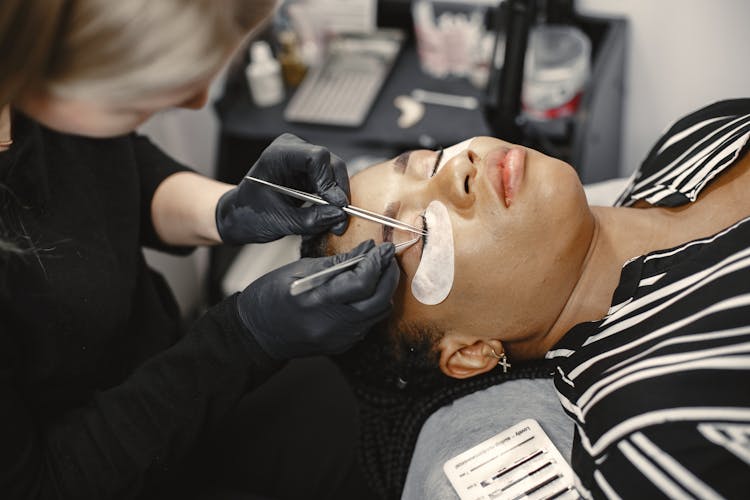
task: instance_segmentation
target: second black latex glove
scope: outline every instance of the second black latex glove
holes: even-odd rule
[[[320,258],[305,258],[282,267],[265,275],[249,285],[239,296],[237,302],[240,318],[261,347],[272,357],[279,360],[321,354],[336,354],[344,351],[363,338],[373,325],[387,316],[391,309],[391,298],[398,284],[399,273],[393,244],[387,243],[376,247],[371,240],[361,244],[349,253]],[[290,295],[290,285],[294,280],[314,273],[344,260],[364,253],[367,257],[354,267],[342,272],[316,288],[296,296]]]
[[[348,204],[349,188],[349,178],[344,162],[325,148],[311,144],[291,134],[283,134],[274,140],[263,152],[247,174],[267,181],[319,195],[332,205],[315,205],[303,208],[300,201],[276,192],[268,187],[244,179],[234,188],[223,195],[217,204],[216,215],[217,229],[223,242],[231,244],[261,243],[275,240],[290,234],[316,234],[329,230],[340,235],[346,229],[347,215],[339,208]]]

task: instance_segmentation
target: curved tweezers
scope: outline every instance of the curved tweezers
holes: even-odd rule
[[[340,208],[351,215],[359,217],[398,229],[408,231],[416,234],[423,235],[428,234],[424,230],[390,217],[357,207],[349,205]],[[250,176],[245,176],[245,179],[264,185],[281,193],[305,201],[322,205],[330,204],[319,196],[276,184],[268,181]]]

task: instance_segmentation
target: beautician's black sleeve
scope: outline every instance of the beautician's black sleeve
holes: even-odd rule
[[[163,278],[147,267],[141,248],[143,230],[139,225],[159,181],[183,168],[145,140],[131,135],[100,139],[65,134],[46,128],[18,112],[14,117],[14,146],[0,156],[0,232],[6,240],[16,242],[20,252],[0,251],[0,499],[28,498],[81,499],[132,498],[169,480],[199,439],[208,437],[249,389],[263,382],[279,365],[268,358],[248,335],[237,316],[234,297],[226,298],[188,329],[183,327],[178,307]]]
[[[161,241],[156,232],[151,216],[151,205],[154,193],[162,181],[171,175],[180,172],[193,170],[175,160],[151,142],[149,138],[136,134],[131,134],[133,149],[140,179],[140,198],[141,202],[140,213],[141,241],[144,246],[177,254],[186,254],[192,251],[194,247],[178,247],[167,245]]]
[[[24,348],[17,342],[21,335],[9,333],[4,323],[0,334],[0,488],[0,498],[85,499],[131,498],[160,471],[172,470],[203,431],[220,424],[222,417],[233,408],[242,394],[262,382],[279,367],[279,363],[270,359],[244,330],[236,313],[235,296],[231,296],[207,312],[177,344],[146,361],[120,384],[96,394],[91,401],[48,421],[31,411],[16,384],[23,366]]]

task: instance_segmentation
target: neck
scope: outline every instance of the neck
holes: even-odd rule
[[[750,154],[746,154],[732,169],[703,191],[697,201],[681,207],[671,208],[650,207],[645,205],[640,208],[608,207],[590,207],[593,215],[594,225],[588,250],[579,271],[571,278],[570,286],[560,289],[572,291],[552,326],[539,338],[535,339],[529,351],[533,357],[541,357],[561,339],[571,328],[580,323],[602,319],[609,309],[614,291],[619,283],[622,266],[630,259],[653,251],[674,247],[695,239],[709,236],[745,217],[750,216],[750,205],[746,194],[750,186]]]
[[[8,104],[0,110],[0,152],[5,151],[10,148],[12,143],[11,126],[11,121],[10,106]]]
[[[553,346],[576,324],[600,319],[608,312],[613,294],[619,282],[621,270],[625,262],[632,258],[657,249],[673,246],[679,243],[678,231],[667,229],[674,226],[672,215],[666,211],[658,209],[647,210],[627,208],[601,207],[591,207],[594,218],[594,230],[590,245],[572,292],[557,319],[545,338],[543,347],[545,352]]]

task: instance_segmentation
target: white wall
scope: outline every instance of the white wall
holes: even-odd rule
[[[711,102],[727,98],[750,96],[750,54],[750,32],[747,27],[750,20],[750,0],[577,0],[577,11],[588,14],[622,15],[628,18],[630,26],[626,83],[623,149],[621,160],[622,174],[630,174],[644,157],[660,133],[670,123],[682,115]]]

